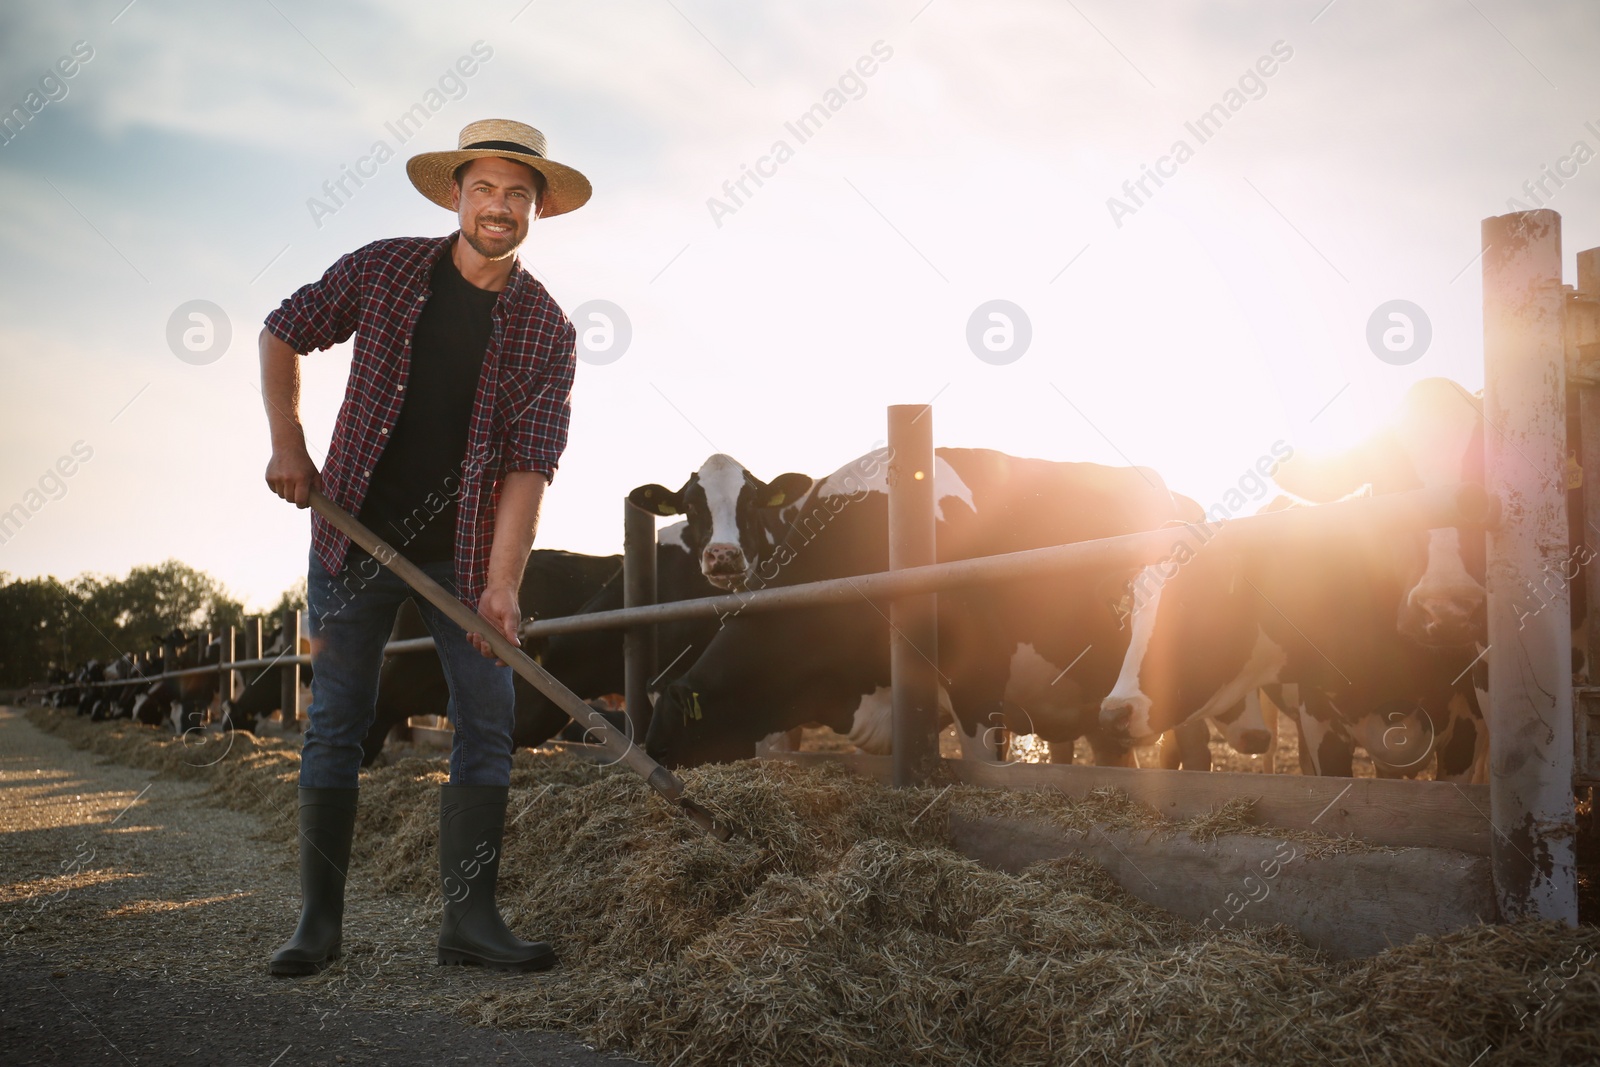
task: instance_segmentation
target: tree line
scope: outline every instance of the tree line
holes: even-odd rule
[[[244,608],[215,577],[171,558],[159,564],[133,567],[125,577],[86,573],[64,581],[54,577],[14,578],[0,570],[0,687],[17,687],[45,679],[51,666],[69,669],[88,659],[111,660],[123,653],[136,654],[151,647],[152,640],[173,630],[215,630],[243,624]],[[284,592],[270,611],[275,618],[287,609],[305,607],[303,578]]]

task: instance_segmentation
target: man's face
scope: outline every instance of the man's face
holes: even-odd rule
[[[474,160],[462,174],[460,184],[453,186],[453,197],[463,237],[474,250],[491,262],[510,257],[527,237],[531,218],[536,216],[536,179],[530,167],[507,159],[491,157]]]

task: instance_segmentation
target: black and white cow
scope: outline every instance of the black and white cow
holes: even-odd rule
[[[1204,547],[1156,587],[1134,612],[1127,658],[1115,688],[1102,703],[1102,725],[1134,743],[1195,720],[1226,715],[1264,688],[1293,682],[1298,688],[1303,763],[1307,772],[1350,775],[1351,743],[1358,735],[1381,769],[1416,772],[1438,738],[1455,735],[1470,692],[1474,647],[1427,648],[1399,636],[1394,624],[1407,589],[1395,531],[1373,530],[1367,535],[1345,531],[1306,533],[1241,551],[1220,543]],[[1440,777],[1471,776],[1473,760],[1459,766],[1441,749]]]
[[[621,585],[621,555],[596,556],[559,550],[537,549],[530,553],[519,592],[519,603],[524,618],[541,619],[575,614],[602,589]],[[381,672],[373,722],[363,743],[363,765],[370,765],[377,759],[391,730],[416,715],[448,715],[449,689],[438,654],[425,652],[386,656]],[[557,734],[568,718],[552,705],[544,707],[532,699],[535,693],[519,676],[515,681],[517,693],[517,718],[514,730],[515,744],[526,747],[538,744]],[[408,599],[397,613],[390,642],[430,636],[416,604]],[[522,647],[531,657],[543,660],[549,639],[529,639]]]
[[[729,616],[696,665],[664,690],[652,720],[647,749],[671,765],[744,758],[764,736],[814,722],[828,725],[870,752],[888,749],[888,604],[861,603]],[[938,656],[944,702],[958,724],[965,755],[993,760],[992,729],[999,726],[1062,744],[1088,733],[1094,742],[1097,705],[1116,677],[1127,641],[1111,594],[1097,576],[1071,575],[947,591],[939,595]],[[952,561],[1154,529],[1178,516],[1177,506],[1158,476],[1148,470],[1022,459],[987,450],[938,449],[934,466],[938,559]],[[887,449],[848,463],[782,512],[783,534],[770,557],[746,576],[746,589],[790,585],[887,570]]]
[[[524,611],[532,617],[554,618],[620,609],[624,606],[620,556],[590,557],[555,551],[542,558],[536,551],[528,569],[566,572],[565,577],[525,578],[522,593]],[[524,648],[569,689],[594,702],[624,691],[623,632],[619,629],[555,635],[527,643]],[[363,743],[365,766],[375,762],[391,729],[413,715],[447,714],[448,688],[435,655],[407,654],[388,657],[382,671],[374,724]],[[657,598],[660,603],[711,596],[718,592],[702,575],[698,554],[684,545],[685,522],[662,528],[657,543]],[[513,740],[516,747],[534,747],[558,736],[571,741],[586,740],[585,732],[570,722],[565,712],[519,676],[514,679],[516,706]],[[674,678],[694,662],[716,629],[716,621],[707,619],[663,624],[656,628],[662,665],[654,684]],[[391,641],[427,635],[416,606],[407,603],[398,614]],[[605,567],[595,566],[584,583],[572,582],[574,561],[605,560]],[[572,603],[586,587],[591,594],[579,604]],[[623,726],[622,717],[606,711],[615,726]],[[550,588],[550,578],[563,584],[559,593]]]
[[[92,658],[78,669],[77,680],[81,687],[78,691],[76,703],[77,714],[81,716],[90,715],[93,710],[95,701],[99,699],[100,687],[92,685],[102,679],[105,664],[97,658]]]
[[[543,660],[544,667],[576,692],[594,696],[620,693],[624,690],[623,630],[614,629],[555,635],[549,641]],[[656,595],[659,603],[705,598],[722,592],[705,578],[701,564],[702,554],[685,543],[689,524],[680,521],[657,531]],[[658,660],[656,676],[649,682],[652,691],[675,679],[697,660],[718,628],[715,618],[657,624],[655,628]],[[622,585],[617,581],[599,592],[576,613],[583,614],[621,609],[624,605]]]
[[[710,456],[677,492],[656,484],[641,485],[629,494],[630,501],[639,508],[660,516],[683,515],[686,525],[681,538],[685,546],[696,556],[705,579],[721,591],[739,589],[774,547],[774,519],[781,509],[791,506],[812,486],[812,479],[805,474],[786,473],[767,483],[758,479],[734,458],[718,453]]]
[[[220,686],[220,676],[215,670],[199,674],[185,675],[177,679],[179,694],[177,705],[173,708],[172,717],[174,732],[181,734],[204,728],[209,707],[217,697]],[[218,665],[221,660],[221,636],[208,637],[203,633],[194,633],[180,647],[177,669]]]
[[[1398,632],[1417,644],[1436,651],[1447,664],[1457,662],[1461,650],[1472,650],[1475,669],[1452,688],[1444,714],[1434,710],[1420,725],[1438,753],[1439,777],[1486,781],[1489,738],[1480,705],[1486,700],[1487,666],[1475,656],[1487,645],[1484,590],[1486,534],[1482,529],[1445,529],[1411,533],[1413,580],[1398,613]],[[1392,424],[1348,451],[1329,456],[1298,455],[1285,464],[1277,480],[1285,489],[1307,500],[1326,502],[1357,492],[1385,493],[1460,483],[1481,484],[1484,476],[1484,427],[1481,398],[1446,378],[1420,380],[1409,389]],[[1346,732],[1359,743],[1377,733],[1390,738],[1416,736],[1416,709],[1401,717],[1392,708],[1381,723],[1357,722],[1313,708],[1302,708],[1301,718],[1313,717],[1306,725],[1341,762]],[[1585,582],[1569,583],[1575,620],[1585,619]],[[1585,543],[1580,509],[1570,513],[1570,543]],[[1580,670],[1582,638],[1574,634],[1574,671]],[[1540,603],[1536,590],[1530,600],[1535,611]],[[1385,763],[1378,762],[1379,774],[1389,773]]]
[[[103,686],[98,691],[99,695],[91,712],[91,718],[97,721],[128,717],[135,695],[136,687],[134,683],[138,670],[132,655],[123,653],[104,668],[102,675],[104,681],[124,681],[128,683],[122,686]]]
[[[1308,773],[1349,775],[1354,744],[1367,748],[1382,775],[1416,774],[1435,755],[1438,777],[1460,780],[1482,777],[1487,749],[1471,673],[1483,622],[1482,533],[1460,530],[1421,532],[1368,528],[1361,531],[1309,531],[1243,552],[1226,547],[1226,540],[1185,551],[1139,574],[1129,650],[1116,686],[1102,704],[1102,725],[1129,741],[1149,737],[1201,717],[1224,714],[1267,685],[1296,682],[1303,768]],[[1397,429],[1363,445],[1356,461],[1318,461],[1280,469],[1276,480],[1326,496],[1343,483],[1336,470],[1356,470],[1371,476],[1365,484],[1388,493],[1481,478],[1481,417],[1472,398],[1453,383],[1435,378],[1412,387]]]
[[[148,681],[151,677],[163,673],[169,660],[164,637],[157,636],[151,639],[151,648],[142,656],[139,681],[130,708],[130,719],[145,725],[156,725],[168,721],[171,701],[177,693],[176,687],[170,680]]]
[[[46,685],[50,687],[46,695],[41,693],[41,703],[45,706],[57,708],[63,706],[65,693],[72,680],[70,672],[62,667],[52,664],[47,668]]]
[[[239,683],[237,696],[223,699],[221,706],[221,726],[224,731],[237,730],[254,734],[258,731],[260,723],[282,707],[282,672],[287,668],[270,665],[263,667],[244,668],[236,673]],[[259,658],[271,660],[291,654],[285,630],[281,626],[263,636]],[[301,667],[302,673],[307,672],[309,668]]]
[[[1463,483],[1482,484],[1484,476],[1482,400],[1447,378],[1432,378],[1417,382],[1408,390],[1392,423],[1352,448],[1332,455],[1295,454],[1284,462],[1274,477],[1280,487],[1303,500],[1322,504],[1362,493],[1378,495]],[[1405,597],[1397,613],[1398,632],[1420,645],[1443,649],[1485,642],[1485,533],[1481,530],[1446,528],[1411,533]]]

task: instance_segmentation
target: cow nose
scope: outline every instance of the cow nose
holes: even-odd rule
[[[1270,745],[1271,735],[1267,730],[1251,729],[1240,732],[1238,750],[1244,755],[1257,755],[1264,754]]]
[[[707,546],[702,555],[702,569],[706,574],[726,575],[744,572],[745,562],[742,551],[738,545],[727,543],[714,543]]]

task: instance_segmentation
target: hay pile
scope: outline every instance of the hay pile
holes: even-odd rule
[[[1284,1064],[1539,1064],[1600,1062],[1600,931],[1533,924],[1481,928],[1417,942],[1366,961],[1330,964],[1282,928],[1207,932],[1124,894],[1096,865],[1071,859],[1040,864],[1017,876],[982,869],[945,847],[949,815],[1031,814],[1069,825],[1154,825],[1155,817],[1113,795],[1074,804],[1056,796],[989,793],[969,788],[893,791],[833,770],[776,763],[704,768],[684,775],[694,795],[741,830],[729,846],[704,839],[631,777],[558,756],[518,753],[500,898],[513,929],[554,941],[563,963],[549,975],[507,977],[455,1006],[483,1025],[564,1029],[659,1064]],[[436,904],[435,819],[443,760],[408,760],[365,776],[355,878],[373,879],[395,894]],[[45,712],[34,720],[117,758],[186,775],[213,775],[220,800],[264,814],[287,842],[295,755],[278,741],[240,742],[216,767],[195,769],[193,754],[137,728],[89,724]],[[1225,809],[1195,831],[1248,830],[1238,809]]]

